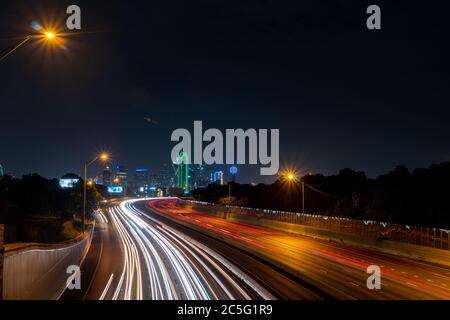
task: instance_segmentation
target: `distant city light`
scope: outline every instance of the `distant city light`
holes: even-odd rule
[[[59,179],[59,184],[61,188],[65,189],[69,189],[73,188],[79,183],[80,179],[78,178],[63,178]]]
[[[211,181],[212,183],[216,183],[222,185],[224,185],[224,173],[221,171],[217,171],[211,174]]]
[[[123,187],[121,186],[108,186],[108,192],[111,193],[123,193]]]

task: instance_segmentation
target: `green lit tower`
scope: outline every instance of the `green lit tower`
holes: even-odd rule
[[[182,150],[177,158],[177,164],[178,168],[177,171],[178,185],[177,183],[178,188],[184,189],[184,193],[189,193],[190,190],[189,185],[189,157],[187,153],[183,151]]]

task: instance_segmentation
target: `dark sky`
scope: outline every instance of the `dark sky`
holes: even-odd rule
[[[43,48],[33,42],[0,63],[0,134],[2,138],[0,161],[8,172],[19,176],[33,171],[52,178],[68,172],[80,172],[82,163],[100,150],[110,150],[115,161],[123,163],[131,169],[138,167],[160,168],[162,162],[170,162],[171,132],[178,127],[192,129],[194,120],[202,120],[205,128],[280,128],[281,163],[303,170],[331,174],[345,167],[366,171],[369,176],[375,176],[391,169],[400,163],[412,168],[450,160],[449,6],[443,1],[364,1],[340,0],[318,1],[243,0],[141,1],[48,1],[0,0],[0,49],[13,45],[15,37],[28,33],[30,21],[37,20],[44,24],[66,22],[65,8],[72,3],[82,8],[82,33],[65,38],[67,50]],[[382,31],[369,31],[366,27],[366,7],[377,3],[382,9]],[[241,170],[240,181],[270,181],[269,177],[258,177],[259,166]],[[145,117],[156,119],[158,125],[144,121]]]

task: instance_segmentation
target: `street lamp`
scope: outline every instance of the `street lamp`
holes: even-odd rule
[[[298,181],[299,181],[302,186],[302,214],[305,214],[305,184],[303,180],[297,177],[297,176],[296,172],[287,170],[282,176],[286,180],[291,183]]]
[[[0,53],[0,61],[2,61],[3,60],[25,44],[32,39],[45,39],[49,41],[57,42],[57,34],[52,31],[48,30],[43,32],[39,32],[42,34],[34,35],[28,35],[21,39],[13,46]]]
[[[87,183],[88,185],[87,178],[87,171],[88,167],[96,161],[100,159],[102,161],[107,161],[109,157],[107,153],[102,153],[89,162],[85,162],[84,167],[84,184],[83,203],[83,211],[82,222],[82,226],[83,234],[85,231],[85,226],[86,208],[87,188]]]

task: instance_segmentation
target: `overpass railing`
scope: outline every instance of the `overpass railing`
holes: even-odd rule
[[[188,200],[188,202],[210,210],[221,211],[225,214],[231,213],[250,218],[276,221],[300,225],[339,233],[355,235],[365,239],[376,240],[390,240],[422,246],[445,250],[450,250],[450,230],[435,228],[405,225],[396,224],[366,220],[358,220],[342,217],[326,216],[318,214],[306,214],[274,210],[251,208],[247,207],[225,206],[204,202]]]

